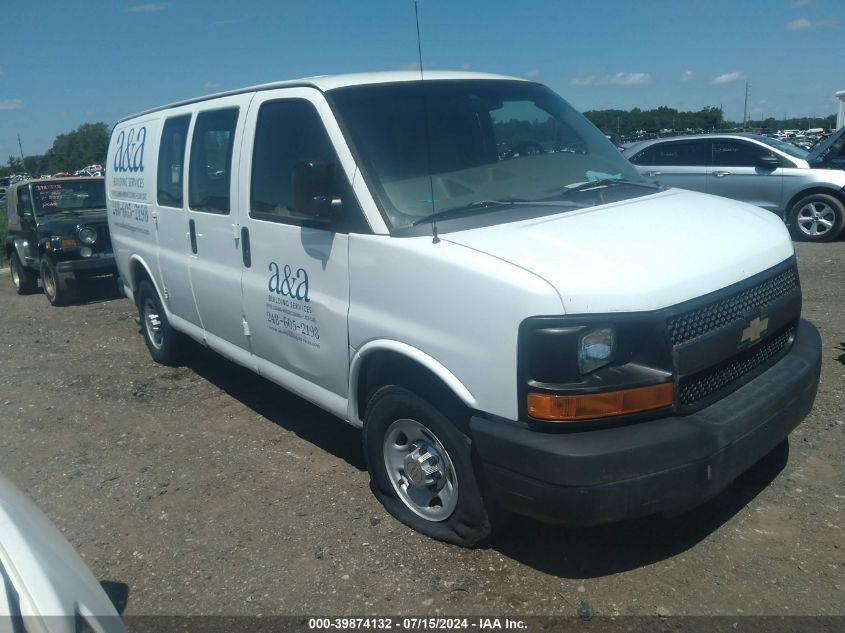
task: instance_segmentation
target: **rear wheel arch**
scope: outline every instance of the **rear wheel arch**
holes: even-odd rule
[[[161,293],[147,265],[141,258],[136,256],[130,259],[130,277],[129,282],[137,304],[137,295],[140,284],[144,281],[148,281],[158,294],[164,308],[167,309],[163,302]]]
[[[845,204],[845,192],[834,188],[821,187],[815,186],[800,191],[792,196],[786,205],[784,213],[788,221],[789,215],[796,203],[802,199],[811,195],[819,194],[832,196],[844,204]]]

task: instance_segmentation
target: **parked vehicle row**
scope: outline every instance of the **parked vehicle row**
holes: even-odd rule
[[[549,89],[530,81],[476,73],[401,72],[334,76],[275,83],[157,108],[117,122],[108,150],[108,219],[122,290],[137,306],[145,343],[156,362],[175,364],[192,338],[361,428],[372,490],[391,515],[429,536],[472,547],[489,539],[507,510],[579,526],[651,514],[677,512],[708,499],[779,444],[806,415],[815,397],[820,368],[820,339],[815,327],[801,319],[801,293],[792,243],[782,221],[765,210],[733,200],[650,184],[590,122]]]
[[[845,225],[845,127],[811,152],[786,142],[764,136],[747,134],[717,134],[681,137],[640,142],[625,148],[622,152],[644,176],[666,186],[682,188],[731,198],[752,204],[776,213],[785,221],[796,238],[811,241],[830,241],[838,238]]]

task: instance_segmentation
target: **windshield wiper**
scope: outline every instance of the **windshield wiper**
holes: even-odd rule
[[[415,220],[411,226],[416,226],[422,223],[446,217],[480,212],[493,207],[514,206],[515,204],[527,202],[521,199],[509,199],[502,200],[482,200],[441,210]]]
[[[583,182],[574,186],[567,186],[563,187],[558,190],[567,193],[572,193],[584,191],[600,187],[624,185],[625,186],[632,186],[658,190],[664,190],[662,186],[651,183],[645,182],[634,181],[621,178],[602,178]]]
[[[581,208],[588,205],[566,202],[535,201],[515,198],[509,198],[502,200],[482,200],[442,210],[420,218],[414,221],[411,226],[416,226],[422,223],[447,217],[456,217],[469,214],[483,212],[489,209],[494,208],[499,209],[504,207],[525,206],[543,206]]]

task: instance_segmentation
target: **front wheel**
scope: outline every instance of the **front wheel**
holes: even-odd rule
[[[472,463],[470,440],[446,415],[427,401],[403,387],[393,385],[380,388],[370,399],[366,411],[363,440],[373,492],[391,515],[412,528],[433,538],[467,547],[483,545],[493,534],[492,513],[485,502]]]
[[[63,306],[68,304],[73,300],[75,295],[74,291],[75,279],[72,274],[64,273],[60,273],[51,259],[45,256],[42,260],[41,267],[41,284],[45,295],[52,306]]]
[[[845,205],[838,199],[833,196],[825,194],[812,194],[798,201],[790,210],[789,221],[791,232],[796,239],[817,242],[825,242],[835,240],[842,230],[845,223]]]
[[[29,269],[23,266],[17,252],[12,252],[10,259],[10,271],[12,280],[17,294],[24,295],[34,293],[37,289],[37,276]]]
[[[168,320],[155,289],[149,281],[144,280],[139,285],[137,297],[137,303],[142,333],[151,356],[156,362],[166,365],[173,366],[179,364],[185,354],[187,342],[182,334],[173,329]]]

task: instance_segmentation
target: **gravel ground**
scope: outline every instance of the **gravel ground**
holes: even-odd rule
[[[135,312],[129,301],[114,296],[108,283],[92,288],[81,305],[52,309],[41,295],[17,297],[5,269],[0,288],[0,470],[38,503],[79,551],[98,578],[124,590],[125,614],[336,615],[438,614],[596,616],[631,615],[845,615],[845,541],[843,537],[845,384],[845,241],[831,244],[796,244],[804,292],[804,316],[819,326],[824,346],[822,380],[813,412],[785,443],[707,505],[673,519],[653,518],[593,529],[571,530],[519,518],[489,549],[465,550],[427,539],[391,519],[371,495],[357,431],[293,395],[203,349],[185,367],[168,368],[152,363],[133,319]]]

